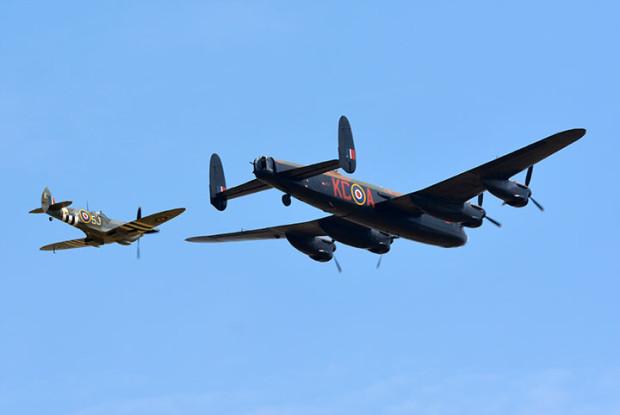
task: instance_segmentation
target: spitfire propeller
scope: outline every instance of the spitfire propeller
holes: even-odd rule
[[[137,259],[140,259],[140,240],[142,236],[142,235],[138,238],[137,243]],[[143,233],[145,234],[149,234],[158,233],[160,229],[150,229]],[[139,207],[137,213],[137,219],[135,220],[140,220],[142,217],[141,211],[141,207]]]
[[[140,257],[140,242],[141,236],[140,236],[137,241],[137,258],[139,261]],[[141,219],[141,207],[139,207],[137,213],[137,220]]]

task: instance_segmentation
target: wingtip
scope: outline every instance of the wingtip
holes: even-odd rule
[[[579,139],[585,135],[587,131],[583,128],[577,128],[569,130],[568,130],[563,133],[574,135],[578,138],[575,139]]]
[[[216,240],[214,240],[208,236],[194,236],[196,237],[191,237],[184,239],[188,242],[196,243],[200,243],[219,242]]]

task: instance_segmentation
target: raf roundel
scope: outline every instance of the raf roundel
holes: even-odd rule
[[[86,224],[91,222],[91,215],[87,211],[82,209],[82,210],[79,211],[80,218],[82,221],[82,222]]]
[[[366,202],[366,194],[364,190],[359,184],[356,183],[351,186],[351,194],[353,198],[353,199],[357,205],[364,205]]]

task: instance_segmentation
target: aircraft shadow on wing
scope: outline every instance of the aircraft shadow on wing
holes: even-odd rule
[[[123,222],[108,218],[100,211],[95,212],[84,209],[77,209],[69,208],[72,201],[56,202],[47,186],[42,193],[41,202],[41,207],[30,211],[29,213],[38,214],[45,213],[49,216],[49,220],[57,219],[81,230],[86,234],[86,238],[57,242],[41,247],[42,251],[55,251],[93,246],[99,247],[105,244],[116,243],[123,245],[129,245],[137,240],[137,256],[140,257],[140,238],[145,234],[150,234],[160,232],[156,227],[170,220],[184,212],[186,208],[179,208],[165,211],[144,217],[141,213],[141,207],[138,208],[136,220],[129,222]]]
[[[498,226],[499,222],[488,217],[482,206],[484,192],[488,191],[509,206],[524,207],[531,201],[542,211],[542,206],[532,198],[532,192],[529,186],[535,164],[576,141],[585,135],[585,129],[573,129],[558,133],[506,155],[421,190],[406,194],[401,194],[345,176],[335,171],[341,167],[348,174],[355,172],[357,156],[350,125],[346,117],[341,116],[338,128],[338,159],[305,166],[265,156],[257,157],[253,163],[254,180],[227,189],[221,158],[216,154],[211,155],[209,173],[209,188],[211,204],[220,211],[226,210],[228,200],[273,188],[283,192],[282,203],[288,207],[294,198],[327,212],[329,216],[311,221],[245,231],[187,238],[188,242],[220,242],[277,239],[286,239],[293,247],[317,261],[326,262],[334,258],[335,241],[378,254],[386,254],[397,237],[442,247],[458,247],[467,243],[466,227],[473,228],[480,227],[485,219]],[[527,169],[525,184],[512,181],[511,177]],[[468,202],[477,196],[477,203]]]

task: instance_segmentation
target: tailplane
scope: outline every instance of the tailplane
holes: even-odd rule
[[[45,213],[49,210],[58,210],[62,208],[66,207],[72,204],[72,201],[67,201],[56,203],[48,187],[45,187],[41,197],[41,208],[39,208],[29,211],[29,213],[34,213],[36,214],[41,213]]]

